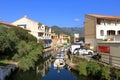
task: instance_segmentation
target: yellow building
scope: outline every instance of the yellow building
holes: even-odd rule
[[[59,34],[59,43],[62,44],[69,43],[70,39],[70,36],[65,34]]]

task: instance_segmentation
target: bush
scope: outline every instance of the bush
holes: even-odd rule
[[[101,79],[104,80],[110,80],[110,66],[104,65],[105,66],[101,67]]]
[[[93,62],[89,62],[87,65],[87,68],[86,66],[88,76],[92,76],[99,77],[100,73],[100,65],[95,61],[91,61]]]
[[[117,70],[116,68],[115,72],[115,76],[116,80],[120,80],[120,70]]]
[[[86,71],[87,63],[89,63],[85,60],[84,60],[80,61],[78,68],[79,74],[79,75],[86,76],[87,76],[87,69]]]

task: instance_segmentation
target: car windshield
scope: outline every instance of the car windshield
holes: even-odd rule
[[[75,50],[80,50],[80,48],[76,48]]]

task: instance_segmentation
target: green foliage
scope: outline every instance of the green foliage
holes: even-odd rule
[[[11,30],[6,28],[7,27],[0,26],[0,35],[1,33],[0,38],[0,44],[1,48],[0,46],[0,52],[3,53],[7,54],[10,53],[8,54],[13,53],[16,51],[15,45],[16,46],[19,40],[13,30],[12,32]]]
[[[81,60],[83,61],[80,61],[78,69],[79,73],[79,75],[86,76],[87,76],[87,69],[86,71],[87,63],[89,63],[85,60]]]
[[[7,36],[7,28],[6,28],[2,26],[0,26],[0,52],[4,53],[2,52],[4,52],[6,48],[8,48],[9,45],[6,40]]]
[[[29,43],[24,42],[26,41],[21,41],[17,46],[19,56],[22,57],[26,55],[30,52],[32,48],[30,44],[29,46]]]
[[[16,47],[19,42],[19,41],[23,40],[27,42],[32,42],[30,41],[36,42],[37,41],[36,38],[29,34],[26,30],[19,28],[15,27],[9,28],[3,27],[5,26],[0,26],[0,48],[1,46],[0,51],[2,53],[6,53],[4,54],[8,53],[6,54],[11,53],[16,53],[17,50]]]
[[[31,69],[29,68],[34,68],[35,64],[35,63],[39,58],[39,57],[43,50],[43,43],[37,43],[37,39],[33,36],[27,32],[27,31],[21,28],[13,27],[11,28],[7,28],[3,26],[0,26],[0,53],[7,54],[5,53],[10,53],[6,56],[10,56],[10,58],[14,59],[13,60],[18,62],[18,66],[21,70],[25,71]],[[11,54],[12,52],[12,56],[9,55],[11,55]]]
[[[110,66],[105,65],[101,67],[101,79],[104,80],[110,80]]]
[[[87,74],[90,76],[96,76],[96,77],[100,75],[100,66],[96,61],[92,61],[87,64],[87,69],[86,67],[87,71]]]
[[[117,69],[116,68],[115,73],[116,80],[120,80],[120,70]]]
[[[14,31],[14,32],[19,39],[22,40],[26,41],[27,42],[34,41],[32,42],[37,42],[37,39],[33,36],[30,34],[25,30],[21,28],[14,27],[9,29],[11,30],[9,31]]]
[[[72,35],[70,38],[70,43],[74,43],[74,37]]]
[[[25,41],[21,41],[18,45],[17,47],[18,51],[16,55],[15,53],[15,57],[14,55],[13,60],[20,62],[18,63],[18,67],[24,71],[26,71],[30,69],[30,68],[34,68],[35,64],[35,63],[39,58],[40,54],[42,53],[43,47],[40,45],[36,43],[32,42],[26,43]]]

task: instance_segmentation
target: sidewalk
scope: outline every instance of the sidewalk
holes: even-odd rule
[[[72,55],[70,60],[68,57],[66,53],[65,55],[65,60],[67,65],[69,65],[72,69],[76,70],[76,68],[77,64],[73,63],[72,60]]]

